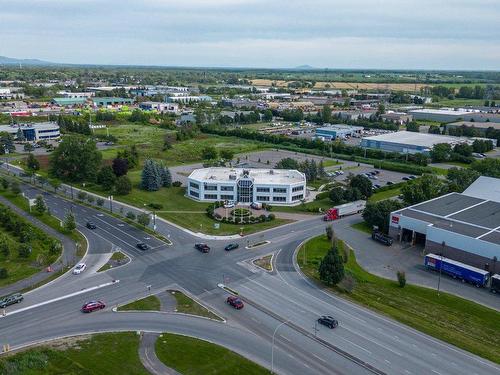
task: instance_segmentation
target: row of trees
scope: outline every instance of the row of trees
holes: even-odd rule
[[[348,183],[346,187],[340,186],[336,186],[331,189],[329,193],[330,200],[335,205],[358,200],[363,199],[367,199],[373,194],[372,184],[371,180],[365,176],[361,175],[354,175],[350,174],[347,179]]]
[[[489,151],[493,149],[493,145],[491,141],[481,140],[475,140],[472,145],[470,145],[463,143],[454,145],[453,147],[447,143],[442,143],[434,145],[430,153],[431,158],[433,162],[458,161],[467,163],[471,163],[475,160],[471,157],[473,152],[480,153]]]
[[[326,173],[324,168],[323,161],[321,161],[318,163],[313,159],[307,159],[303,162],[298,162],[297,160],[290,158],[284,158],[279,161],[275,166],[276,169],[286,169],[297,170],[305,174],[307,181],[312,182],[325,177]]]
[[[144,166],[141,174],[141,178],[140,187],[145,190],[150,191],[156,191],[163,187],[172,187],[172,182],[171,173],[167,167],[160,163],[151,159],[147,159],[144,164]]]

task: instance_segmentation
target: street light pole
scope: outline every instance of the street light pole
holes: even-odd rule
[[[272,338],[272,343],[271,368],[271,374],[274,374],[274,350],[275,336],[279,328],[283,325],[288,323],[289,321],[290,320],[285,320],[287,321],[280,323],[275,329]]]

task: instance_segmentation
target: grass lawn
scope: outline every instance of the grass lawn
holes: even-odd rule
[[[308,202],[304,204],[300,204],[296,206],[273,206],[273,211],[285,212],[296,213],[319,213],[319,210],[325,211],[330,208],[334,206],[330,199],[328,197],[319,200],[315,200],[311,202]]]
[[[401,192],[401,189],[402,188],[398,187],[393,189],[377,192],[376,192],[367,200],[370,202],[376,202],[390,198],[398,196]]]
[[[456,161],[447,161],[445,164],[453,165],[458,167],[465,168],[469,168],[470,166],[470,164],[460,162]]]
[[[273,255],[271,254],[255,260],[253,262],[256,266],[260,267],[268,271],[272,271],[272,257]]]
[[[119,251],[115,251],[110,258],[108,262],[109,263],[104,264],[97,272],[102,272],[112,268],[112,264],[116,262],[120,262],[120,263],[126,260],[127,260],[127,256],[121,252]]]
[[[86,375],[93,374],[98,375],[115,374],[146,375],[150,373],[141,364],[138,354],[139,338],[136,333],[127,332],[125,333],[106,333],[80,339],[74,338],[59,341],[51,345],[33,349],[0,359],[0,373],[4,374],[55,375]]]
[[[191,298],[187,296],[183,293],[179,291],[172,290],[168,290],[167,292],[173,294],[176,300],[177,305],[176,312],[205,317],[217,320],[221,320],[220,317],[214,314],[203,306],[198,303]]]
[[[433,167],[431,167],[432,171],[438,175],[445,176],[447,176],[448,172],[448,170],[443,168]]]
[[[233,352],[220,346],[201,340],[173,334],[164,334],[156,341],[156,353],[159,359],[166,365],[185,375],[213,374],[222,375],[232,375],[239,374],[244,375],[271,374],[268,370]]]
[[[120,311],[160,311],[160,301],[157,296],[152,295],[147,297],[143,298],[122,306],[119,306],[117,310]]]
[[[497,363],[500,363],[500,329],[500,313],[496,311],[470,301],[449,294],[443,293],[439,296],[435,290],[407,284],[404,288],[400,288],[397,282],[385,279],[368,273],[357,264],[354,253],[351,251],[347,264],[345,265],[346,273],[351,275],[357,281],[352,293],[342,293],[338,288],[328,288],[335,293],[340,293],[346,298],[375,310],[411,327]],[[320,262],[330,247],[330,241],[323,235],[307,241],[306,263],[304,263],[303,254],[304,248],[300,249],[297,258],[298,263],[305,274],[320,283],[317,270]]]
[[[372,233],[372,228],[369,224],[364,221],[357,223],[351,225],[351,227],[362,232],[370,234]]]

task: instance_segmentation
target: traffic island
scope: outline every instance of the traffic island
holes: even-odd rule
[[[176,307],[175,312],[180,313],[199,316],[204,317],[215,320],[222,321],[224,320],[213,312],[182,292],[177,290],[167,290],[167,292],[171,294],[175,298],[176,302]]]
[[[159,298],[154,295],[149,296],[132,302],[122,306],[120,306],[115,310],[120,311],[160,311],[161,305]]]
[[[264,269],[265,271],[272,272],[273,270],[272,259],[273,261],[274,254],[270,254],[260,258],[253,260],[253,264],[258,267]]]
[[[128,264],[130,262],[130,258],[125,254],[120,251],[115,251],[110,258],[107,263],[102,266],[97,272],[102,272],[112,268],[114,268]]]

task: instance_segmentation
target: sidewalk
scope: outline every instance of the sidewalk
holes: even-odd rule
[[[64,265],[72,264],[76,259],[76,247],[74,242],[69,238],[43,223],[34,217],[25,213],[25,211],[19,208],[3,197],[0,196],[0,203],[11,208],[15,212],[45,232],[49,235],[54,237],[60,241],[63,247],[62,253],[59,259],[54,262],[51,266],[54,272],[48,272],[44,269],[33,275],[25,279],[20,280],[7,286],[0,288],[0,296],[3,296],[18,292],[24,289],[29,288],[43,281],[62,269]]]

